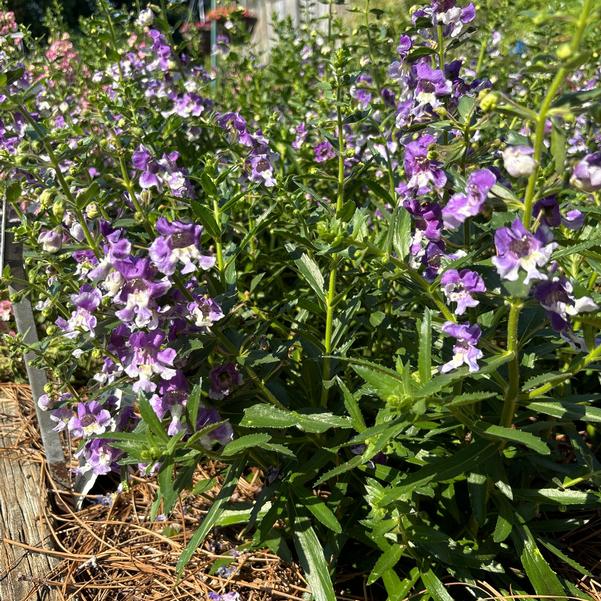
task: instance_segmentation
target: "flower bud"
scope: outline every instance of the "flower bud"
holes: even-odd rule
[[[564,43],[558,47],[556,51],[556,55],[559,59],[564,60],[568,59],[572,54],[572,49],[570,45],[566,43]]]
[[[62,246],[62,233],[56,229],[50,230],[43,231],[39,234],[38,239],[38,243],[41,243],[42,248],[45,252],[54,253],[58,252]]]
[[[532,175],[536,167],[536,162],[532,156],[534,152],[532,148],[528,146],[508,146],[502,153],[505,168],[510,175],[514,177],[520,177]]]
[[[58,220],[62,220],[64,215],[65,209],[64,197],[58,197],[54,202],[52,206],[52,213]]]
[[[498,104],[499,96],[493,92],[489,92],[482,96],[479,103],[480,109],[484,112],[488,112],[494,110]]]

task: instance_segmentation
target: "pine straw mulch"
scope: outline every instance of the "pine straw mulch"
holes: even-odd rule
[[[35,414],[28,385],[2,385],[3,395],[16,395],[22,414],[20,445],[12,450],[38,462],[46,486],[39,492],[46,496],[44,519],[52,537],[42,549],[40,545],[3,540],[4,544],[15,544],[35,552],[49,553],[60,561],[43,581],[32,581],[31,593],[23,601],[35,598],[38,591],[51,589],[61,601],[204,601],[212,593],[239,592],[241,601],[307,600],[310,594],[299,566],[285,563],[269,551],[237,551],[246,541],[242,526],[218,529],[193,556],[181,581],[176,574],[176,564],[191,535],[210,506],[210,501],[202,496],[190,496],[180,499],[167,520],[148,520],[158,486],[151,481],[134,477],[129,490],[117,494],[87,495],[82,509],[76,510],[77,495],[57,485],[48,470],[35,422]],[[601,574],[601,515],[597,514],[585,528],[568,533],[562,539],[573,551],[573,557],[594,574]],[[601,601],[601,579],[585,578],[564,564],[555,564],[554,568],[568,577],[595,600]],[[240,479],[234,498],[241,501],[253,499],[260,488],[259,473],[253,477]],[[487,583],[479,581],[478,586],[467,586],[489,595],[488,599],[544,599],[539,596],[503,596]],[[217,466],[208,464],[198,468],[196,479],[201,480],[215,476]],[[346,593],[337,597],[339,601],[375,601],[368,592],[360,597]],[[446,583],[451,597],[455,597],[466,584]],[[23,574],[21,579],[32,580]]]

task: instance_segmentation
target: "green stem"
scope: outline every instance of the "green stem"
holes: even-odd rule
[[[326,408],[328,399],[328,390],[324,383],[330,379],[331,371],[331,361],[329,356],[332,351],[332,340],[335,305],[334,301],[336,294],[337,266],[337,260],[334,256],[334,264],[330,271],[328,293],[326,299],[326,322],[324,338],[324,349],[325,355],[323,363],[323,370],[322,375],[323,383],[321,397],[321,405]],[[342,91],[340,77],[338,73],[337,108],[338,150],[338,185],[336,207],[336,216],[338,216],[342,210],[344,203],[344,139],[342,111],[341,103],[342,99]]]
[[[217,258],[217,263],[220,275],[223,275],[224,269],[224,263],[223,248],[221,238],[217,239],[216,237],[215,241]],[[218,200],[215,197],[213,200],[213,212],[215,220],[219,228],[221,229],[221,214]]]
[[[488,35],[482,39],[476,69],[476,73],[475,78],[479,77],[479,75],[482,69],[483,64],[487,46],[489,39]]]
[[[442,24],[437,24],[437,46],[439,62],[439,69],[444,71],[444,41],[443,28]]]
[[[516,300],[512,300],[508,318],[507,337],[507,351],[513,353],[513,357],[508,365],[508,384],[501,419],[501,425],[505,427],[510,427],[513,421],[513,417],[516,409],[520,386],[519,353],[519,342],[518,333],[519,317],[522,307],[522,303]]]

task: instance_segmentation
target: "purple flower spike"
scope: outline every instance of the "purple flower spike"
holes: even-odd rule
[[[87,403],[78,403],[77,408],[77,415],[72,417],[68,423],[68,427],[71,433],[75,438],[88,437],[104,433],[111,424],[111,414],[106,410],[96,401],[91,401]]]
[[[482,278],[478,273],[466,269],[459,271],[451,269],[444,273],[441,279],[441,286],[446,297],[449,302],[453,302],[457,304],[455,315],[463,315],[468,307],[476,307],[480,302],[472,296],[475,293],[481,293],[486,292],[486,287]]]
[[[457,194],[452,197],[443,209],[443,218],[446,229],[455,229],[461,225],[467,218],[478,215],[491,189],[496,182],[496,177],[489,169],[482,169],[474,172],[469,176],[467,183],[467,189],[465,194]]]
[[[162,216],[157,221],[156,228],[160,235],[152,244],[149,250],[150,257],[157,268],[165,275],[174,275],[177,263],[181,262],[183,266],[181,273],[186,274],[194,272],[199,267],[206,270],[212,268],[215,263],[214,257],[201,254],[199,247],[199,243],[202,227],[195,224],[187,224],[176,221],[170,222]]]
[[[601,189],[601,151],[586,155],[575,167],[571,180],[574,185],[587,192],[593,192]]]
[[[216,400],[220,400],[230,395],[232,391],[243,383],[243,377],[234,363],[228,363],[212,369],[209,374],[210,384],[209,397]]]
[[[455,338],[456,342],[453,348],[454,354],[452,359],[440,368],[441,373],[446,373],[460,367],[464,364],[468,366],[470,372],[477,372],[479,368],[477,360],[483,357],[483,353],[476,346],[481,336],[481,330],[478,325],[464,324],[458,324],[451,322],[447,322],[442,326],[442,331],[446,334]]]
[[[525,229],[520,220],[516,219],[512,224],[510,228],[506,227],[498,229],[495,233],[495,244],[498,256],[493,257],[492,261],[501,277],[510,281],[517,281],[520,267],[526,271],[525,285],[534,280],[546,280],[546,275],[537,270],[548,262],[556,244],[550,243],[546,245],[538,238]]]
[[[407,184],[408,188],[416,189],[418,194],[424,194],[430,191],[431,184],[438,189],[442,188],[446,184],[447,178],[445,173],[441,168],[440,163],[429,158],[429,147],[435,143],[435,137],[429,134],[424,134],[419,139],[408,143],[405,147],[405,154],[404,161],[405,173],[409,180]]]

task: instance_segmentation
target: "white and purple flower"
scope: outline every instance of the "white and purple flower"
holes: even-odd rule
[[[468,178],[465,194],[456,194],[449,200],[442,213],[445,226],[448,229],[455,229],[461,225],[467,218],[478,215],[487,198],[488,194],[496,182],[496,177],[489,169],[481,169],[472,173]]]
[[[480,369],[477,361],[483,357],[482,351],[476,347],[481,337],[481,330],[479,326],[475,324],[458,324],[451,322],[446,322],[442,327],[442,332],[456,339],[453,349],[454,354],[452,359],[440,368],[441,373],[446,373],[458,368],[465,364],[468,366],[470,372],[476,372]]]
[[[476,306],[480,303],[473,295],[477,293],[481,293],[486,292],[486,287],[482,278],[478,273],[465,269],[459,271],[455,269],[448,269],[442,276],[440,281],[443,292],[448,301],[456,304],[455,315],[463,315],[467,308]]]

